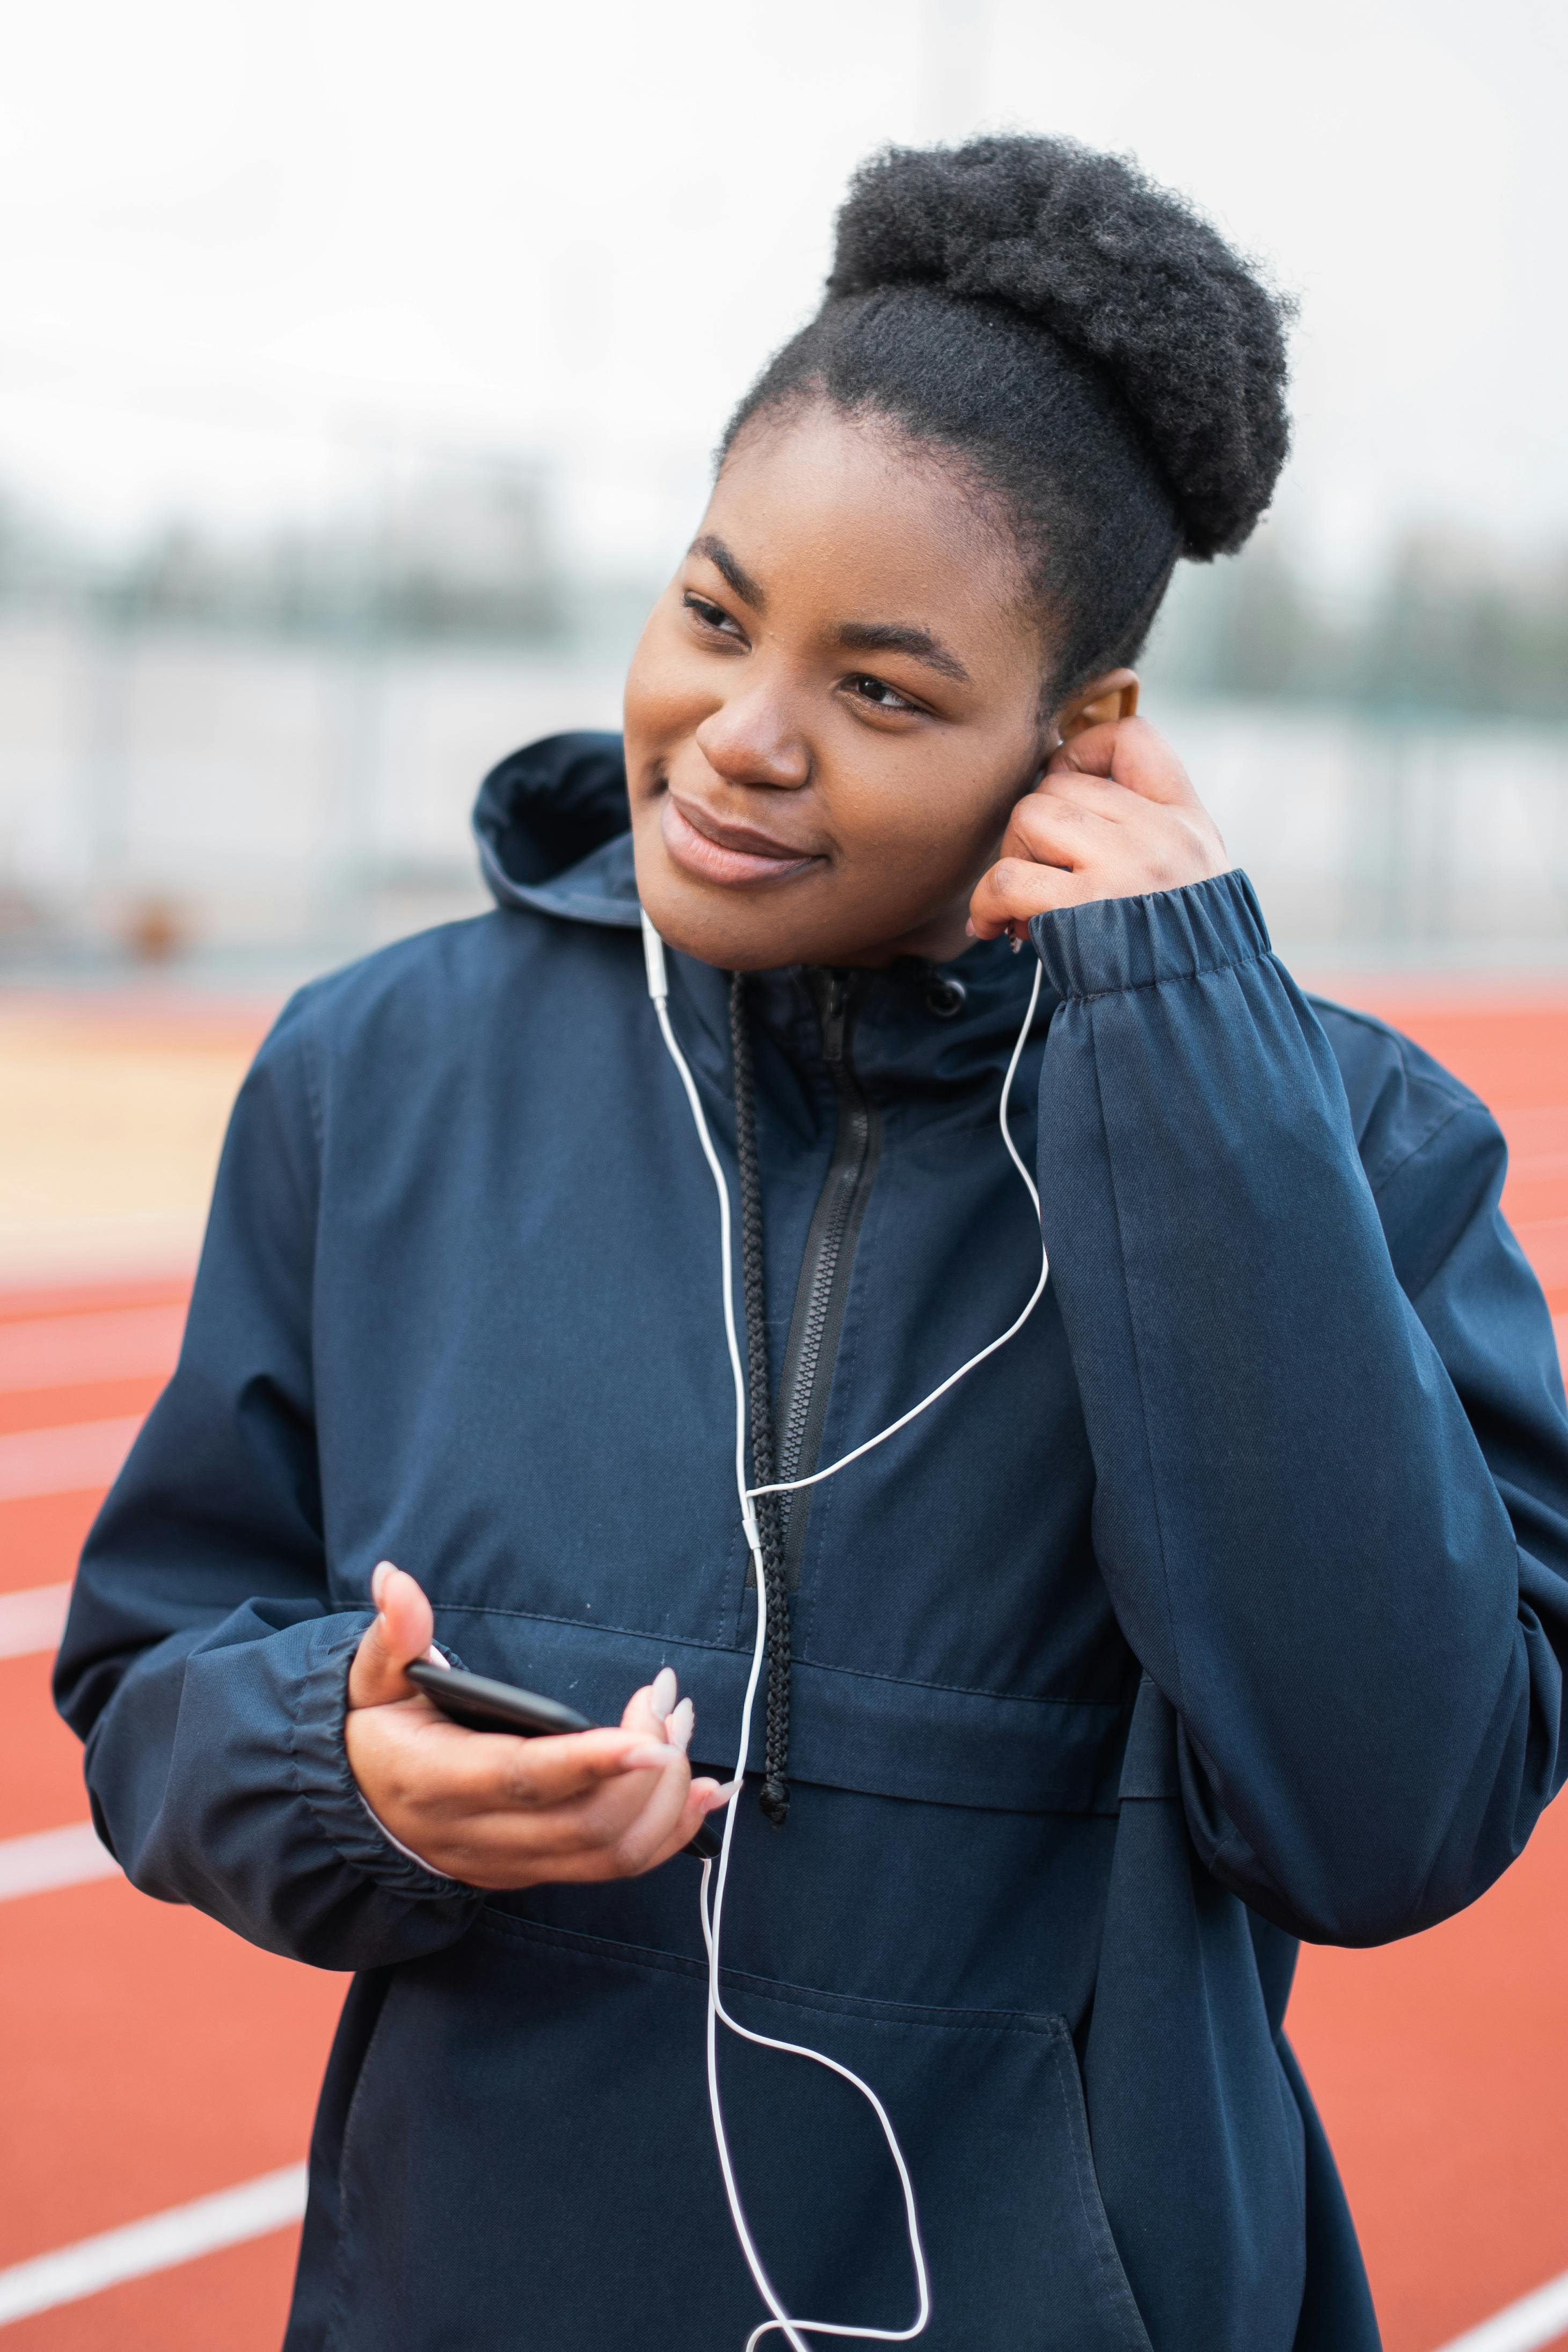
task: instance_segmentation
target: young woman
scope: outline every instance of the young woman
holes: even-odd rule
[[[873,2110],[836,2074],[736,2037],[716,2056],[735,2179],[773,2302],[742,2258],[709,2126],[698,1865],[682,1853],[732,1772],[763,1584],[767,1695],[732,1822],[720,1990],[737,2025],[827,2054],[878,2093],[909,2168],[941,2352],[1369,2352],[1378,2334],[1332,2161],[1281,2029],[1297,1938],[1367,1944],[1413,1932],[1469,1903],[1515,1857],[1558,1781],[1568,1598],[1568,1423],[1543,1300],[1497,1208],[1504,1147],[1482,1105],[1397,1034],[1298,992],[1188,778],[1137,711],[1134,661],[1176,561],[1239,546],[1268,499],[1286,446],[1279,307],[1208,227],[1121,163],[1040,140],[883,156],[854,183],[821,312],[770,364],[729,428],[707,513],[633,660],[624,735],[544,742],[490,776],[476,820],[497,913],[412,940],[301,992],[266,1044],[235,1111],[182,1360],[89,1542],[57,1676],[105,1837],[136,1885],[317,1966],[355,1971],[319,2116],[289,2352],[690,2351],[913,2331],[921,2315],[899,2178]],[[759,1562],[741,1526],[714,1182],[645,979],[641,909],[667,945],[667,1009],[737,1220],[732,1301],[749,1371],[749,1463]],[[528,1742],[450,1723],[404,1675],[434,1638],[445,1657],[621,1727]],[[810,1486],[1018,1321],[1039,1281],[1040,1227],[997,1126],[1009,1060],[1026,1026],[1003,1130],[1036,1171],[1051,1280],[1018,1333],[885,1442]]]

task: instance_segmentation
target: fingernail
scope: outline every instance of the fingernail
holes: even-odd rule
[[[967,919],[965,926],[966,934],[971,938],[977,937],[973,920]]]
[[[427,1663],[450,1671],[450,1662],[433,1643],[427,1650],[425,1654]]]
[[[653,1715],[661,1721],[667,1720],[675,1706],[678,1689],[677,1678],[673,1669],[665,1665],[660,1669],[653,1681],[651,1690],[651,1705]]]
[[[622,1769],[663,1769],[676,1759],[681,1751],[666,1744],[644,1739],[627,1751],[622,1759]]]
[[[695,1707],[689,1696],[679,1702],[667,1719],[666,1734],[669,1744],[684,1754],[687,1751],[695,1726]]]
[[[728,1802],[743,1785],[743,1779],[737,1778],[718,1787],[716,1792],[710,1801],[709,1810],[716,1810]]]
[[[371,1595],[373,1602],[379,1611],[382,1604],[382,1598],[387,1578],[393,1572],[394,1564],[383,1559],[373,1570],[371,1580]]]

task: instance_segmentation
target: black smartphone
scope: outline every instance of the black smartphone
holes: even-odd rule
[[[596,1727],[578,1712],[549,1697],[458,1669],[439,1666],[420,1659],[405,1668],[409,1679],[451,1719],[472,1730],[508,1732],[527,1738],[579,1733]],[[684,1851],[704,1861],[716,1859],[721,1850],[721,1835],[710,1822],[704,1821]]]

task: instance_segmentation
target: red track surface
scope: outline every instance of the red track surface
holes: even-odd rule
[[[295,2161],[301,2156],[344,1981],[256,1951],[197,1914],[151,1903],[120,1882],[105,1881],[0,1904],[0,2014],[6,2021],[5,2130],[0,2138],[0,2266],[93,2234]],[[282,2336],[297,2232],[235,2247],[13,2325],[5,2338],[24,2352],[275,2352]],[[49,1705],[47,1657],[0,1659],[0,1839],[85,1818],[79,1748]],[[0,1591],[68,1579],[99,1497],[75,1495],[0,1504]],[[0,1396],[0,1431],[57,1425],[146,1410],[161,1383],[150,1378]],[[3,1319],[181,1298],[183,1283],[14,1294],[0,1303]]]
[[[1469,1913],[1428,1935],[1376,1953],[1303,1953],[1291,2028],[1337,2149],[1365,2245],[1389,2352],[1427,2352],[1568,2266],[1568,1809],[1556,1810],[1514,1871]],[[0,2145],[0,2266],[258,2175],[300,2157],[342,1983],[253,1950],[198,1916],[152,1904],[108,1880],[0,1904],[0,2013],[6,2021],[5,2133]],[[1507,1206],[1561,1317],[1568,1318],[1568,1000],[1389,999],[1375,1006],[1413,1032],[1493,1103],[1515,1148]],[[296,2236],[291,2231],[220,2252],[15,2325],[15,2352],[277,2352]],[[78,1749],[48,1707],[47,1658],[0,1660],[0,1839],[85,1818]],[[96,1498],[76,1496],[0,1504],[0,1592],[67,1579]],[[0,1395],[0,1433],[110,1418],[145,1409],[159,1383],[149,1378]],[[0,1321],[177,1299],[179,1284],[43,1291],[0,1299]]]

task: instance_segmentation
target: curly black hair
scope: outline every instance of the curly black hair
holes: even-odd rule
[[[1285,333],[1291,308],[1179,197],[1153,184],[1127,162],[1046,137],[991,136],[952,149],[886,149],[858,170],[838,219],[835,259],[818,315],[773,358],[729,421],[719,465],[753,421],[817,399],[891,421],[913,437],[952,454],[1008,510],[1052,645],[1048,695],[1053,702],[1140,651],[1179,556],[1206,561],[1240,547],[1268,504],[1288,449]]]

